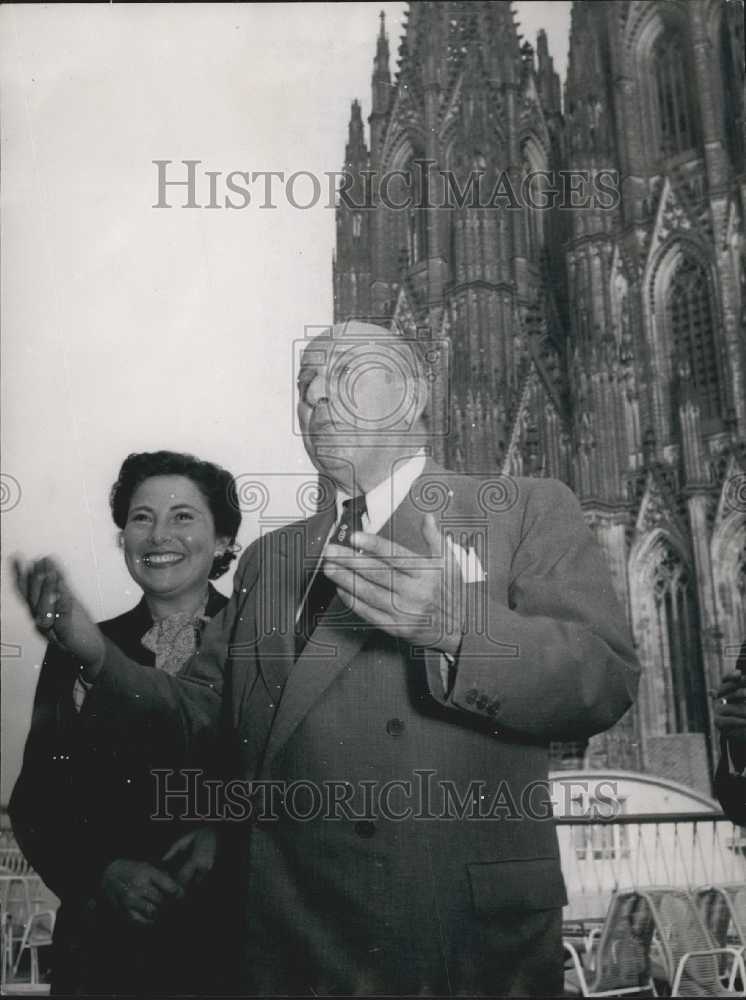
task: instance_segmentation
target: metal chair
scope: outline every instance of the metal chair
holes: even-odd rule
[[[16,848],[0,848],[0,869],[7,873],[14,874],[25,874],[30,871],[30,866],[20,849]]]
[[[0,991],[5,995],[5,988],[10,978],[10,974],[13,962],[12,941],[12,927],[10,915],[0,908]]]
[[[587,939],[585,963],[581,959],[577,949],[571,942],[565,941],[564,946],[572,961],[572,969],[565,975],[565,987],[588,997],[618,996],[653,991],[653,982],[650,970],[650,947],[654,927],[653,914],[642,893],[630,890],[614,892],[599,936],[596,932]],[[593,947],[594,939],[598,939],[598,945]]]
[[[693,896],[685,889],[666,887],[639,889],[649,906],[654,920],[655,936],[665,976],[671,986],[672,995],[687,997],[713,997],[743,995],[734,993],[732,989],[737,974],[741,974],[743,963],[738,950],[733,948],[715,948],[713,940],[705,926]],[[726,956],[731,966],[730,989],[722,982],[721,963]]]
[[[713,885],[701,888],[696,893],[697,904],[704,923],[716,947],[723,948],[734,946],[742,952],[746,944],[746,884]],[[729,965],[727,956],[723,956],[720,967],[720,974],[724,977],[730,976],[732,981],[734,971]]]
[[[38,955],[38,948],[50,946],[52,941],[56,915],[54,910],[45,910],[30,915],[25,925],[11,975],[16,978],[24,951],[28,949],[30,953],[30,986],[36,986],[40,984]]]

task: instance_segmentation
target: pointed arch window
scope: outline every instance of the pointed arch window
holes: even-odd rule
[[[657,648],[656,655],[663,675],[665,691],[665,732],[702,732],[706,730],[704,676],[701,664],[698,613],[692,576],[679,555],[668,543],[662,542],[658,549],[659,559],[653,570],[652,579],[653,600],[655,617],[654,625]]]
[[[721,418],[722,412],[722,403],[714,328],[711,288],[707,273],[701,263],[689,257],[684,257],[673,274],[666,298],[666,306],[669,319],[674,357],[686,362],[691,381],[698,395],[703,419]]]
[[[658,38],[653,51],[653,63],[655,83],[659,149],[661,155],[669,157],[694,147],[694,135],[691,97],[687,81],[687,58],[685,45],[680,31],[666,31]]]
[[[410,177],[410,186],[407,213],[408,211],[408,256],[410,266],[417,264],[426,259],[428,255],[427,222],[428,187],[427,182],[427,169],[426,162],[419,158],[414,158],[409,163],[408,170]]]
[[[541,221],[536,208],[531,205],[527,198],[524,202],[524,215],[527,238],[527,255],[531,261],[536,259],[540,248],[540,223]],[[532,169],[530,161],[524,156],[523,168],[525,181],[524,186],[524,190],[528,192],[530,186],[528,182],[532,174]]]
[[[522,151],[523,182],[521,188],[521,195],[523,199],[524,222],[526,230],[527,257],[531,260],[537,260],[545,243],[544,222],[544,207],[546,203],[546,158],[535,142],[529,140],[523,144]]]

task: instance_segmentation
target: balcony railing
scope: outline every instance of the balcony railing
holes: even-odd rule
[[[601,919],[605,915],[612,890],[659,886],[695,889],[710,885],[746,883],[746,831],[734,825],[721,814],[685,813],[667,813],[656,815],[621,815],[606,819],[595,817],[562,817],[557,819],[562,866],[568,893],[567,920]]]

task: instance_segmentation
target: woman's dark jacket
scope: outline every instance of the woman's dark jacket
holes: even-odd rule
[[[71,697],[79,667],[73,657],[53,644],[48,645],[37,688],[21,772],[8,805],[14,833],[25,856],[60,901],[53,952],[52,987],[53,993],[134,992],[163,988],[176,993],[180,972],[168,969],[170,943],[176,945],[182,958],[190,949],[182,934],[194,932],[194,914],[186,904],[167,925],[172,931],[133,928],[108,909],[99,894],[102,874],[110,862],[122,858],[158,864],[165,851],[192,826],[178,815],[185,804],[172,799],[169,805],[173,820],[151,819],[157,810],[155,769],[183,768],[185,762],[155,760],[145,740],[133,746],[121,721],[113,718],[104,744],[86,724],[86,704],[78,713]],[[153,623],[144,598],[135,608],[98,626],[129,657],[144,665],[154,667],[155,655],[140,642]],[[210,585],[205,617],[215,617],[228,600]],[[198,762],[207,772],[218,769],[218,760]],[[171,778],[171,787],[181,780],[178,774]],[[178,927],[179,941],[171,942]]]

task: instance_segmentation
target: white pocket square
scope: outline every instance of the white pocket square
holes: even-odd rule
[[[475,550],[470,547],[465,550],[463,547],[453,542],[449,538],[449,543],[454,554],[459,564],[462,575],[462,581],[467,584],[479,583],[484,581],[486,577],[479,559]]]

